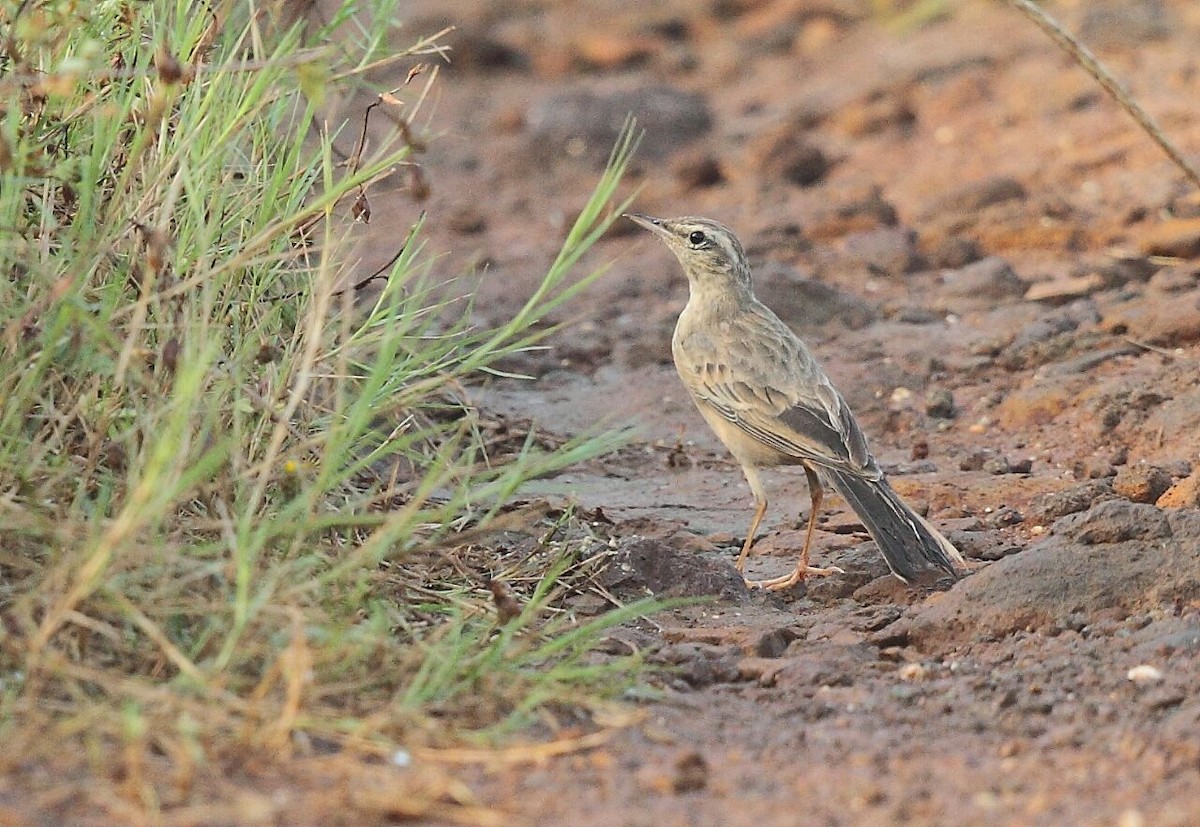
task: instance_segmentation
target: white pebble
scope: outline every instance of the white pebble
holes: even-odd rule
[[[1158,683],[1162,681],[1164,677],[1162,671],[1155,667],[1147,664],[1143,664],[1131,668],[1127,673],[1127,679],[1137,684],[1149,684]]]

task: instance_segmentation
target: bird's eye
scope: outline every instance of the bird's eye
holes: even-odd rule
[[[691,232],[688,237],[689,243],[694,247],[700,247],[708,240],[704,232],[697,230]]]

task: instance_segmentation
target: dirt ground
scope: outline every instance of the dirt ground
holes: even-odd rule
[[[510,814],[514,823],[600,825],[928,824],[1181,825],[1200,824],[1200,196],[1146,135],[1032,23],[998,2],[946,3],[947,16],[916,23],[861,0],[721,0],[699,3],[413,0],[403,33],[417,34],[454,24],[452,61],[428,111],[437,137],[421,160],[432,190],[425,208],[440,273],[477,272],[479,321],[503,320],[530,294],[594,181],[627,110],[647,130],[626,193],[639,186],[638,211],[713,216],[737,229],[754,263],[759,295],[808,341],[850,403],[898,491],[924,508],[972,560],[974,574],[949,588],[911,589],[894,580],[845,502],[827,496],[814,559],[847,572],[782,594],[748,593],[730,567],[750,516],[750,494],[738,470],[687,400],[670,364],[670,334],[687,285],[666,249],[632,225],[618,224],[588,260],[610,270],[557,317],[574,326],[507,366],[537,378],[473,388],[478,405],[564,436],[599,427],[637,426],[630,450],[535,485],[533,493],[601,512],[619,548],[609,590],[625,600],[645,593],[717,596],[617,632],[613,652],[636,648],[668,669],[658,696],[633,703],[639,718],[597,748],[537,764],[479,770],[469,780],[480,801]],[[1092,45],[1189,157],[1200,160],[1200,6],[1189,0],[1074,1],[1047,7]],[[809,504],[802,472],[771,474],[772,504],[749,574],[780,574],[793,564]],[[369,253],[384,259],[418,209],[407,193],[376,194]]]

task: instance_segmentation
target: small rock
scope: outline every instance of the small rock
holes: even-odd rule
[[[1064,304],[1083,296],[1087,296],[1104,289],[1108,286],[1105,278],[1097,273],[1091,275],[1037,282],[1031,285],[1024,295],[1025,301],[1040,302],[1050,304]]]
[[[1016,274],[1005,260],[996,256],[991,256],[955,270],[943,271],[942,276],[943,285],[942,294],[952,299],[984,307],[991,308],[997,300],[1022,297],[1026,291],[1025,283]]]
[[[469,206],[464,206],[452,212],[448,218],[448,227],[455,233],[466,235],[478,234],[486,230],[486,221],[484,215],[476,208]]]
[[[688,153],[680,157],[673,165],[673,170],[676,178],[686,189],[691,190],[710,187],[722,183],[725,179],[719,161],[711,155],[706,153]]]
[[[965,557],[972,559],[990,561],[998,560],[1021,551],[1022,547],[1008,539],[1003,533],[995,529],[978,531],[948,531],[947,536]]]
[[[1085,512],[1060,518],[1052,527],[1053,534],[1071,537],[1082,545],[1097,545],[1118,543],[1134,539],[1157,539],[1172,536],[1171,527],[1165,515],[1152,505],[1131,502],[1124,500],[1111,500],[1099,503]]]
[[[1000,528],[1020,524],[1025,520],[1024,516],[1019,510],[1006,506],[1002,506],[989,515],[985,520],[985,524],[991,527]]]
[[[724,599],[745,600],[749,594],[742,577],[725,558],[714,555],[682,552],[670,545],[659,541],[634,536],[623,541],[602,577],[605,586],[621,599],[635,599],[649,594],[683,596],[719,596]]]
[[[786,652],[791,642],[797,639],[799,635],[795,630],[789,627],[782,627],[770,631],[762,635],[757,641],[754,646],[755,655],[762,658],[779,658]]]
[[[677,794],[703,790],[707,785],[709,770],[708,764],[702,754],[696,751],[689,751],[678,758],[675,764],[675,774],[672,783],[672,790]]]
[[[1119,495],[1135,503],[1155,503],[1172,485],[1171,477],[1158,467],[1141,463],[1122,467],[1117,473],[1113,481],[1113,490]]]
[[[814,240],[821,240],[839,238],[853,232],[860,232],[879,228],[897,226],[898,216],[894,206],[883,197],[880,187],[870,187],[867,192],[852,196],[848,200],[834,205],[828,212],[818,213],[809,225],[807,235]]]
[[[1188,263],[1163,268],[1154,274],[1147,283],[1149,287],[1155,290],[1171,294],[1185,292],[1195,289],[1200,281],[1200,267],[1192,263]]]
[[[1011,470],[1010,464],[1006,458],[1002,456],[996,456],[988,459],[983,463],[981,470],[989,474],[996,475],[1008,474]]]
[[[1161,683],[1165,677],[1159,668],[1146,664],[1142,664],[1129,669],[1126,676],[1128,680],[1136,684],[1145,685]]]
[[[917,245],[916,233],[910,229],[901,227],[880,227],[875,229],[848,234],[841,240],[840,249],[855,267],[861,267],[876,273],[899,275],[916,271],[925,266]]]
[[[1192,258],[1200,256],[1200,218],[1174,218],[1163,221],[1146,231],[1138,241],[1138,249],[1146,255],[1182,258]]]
[[[1087,5],[1080,27],[1080,39],[1096,48],[1127,49],[1145,45],[1149,41],[1164,40],[1171,32],[1171,24],[1161,0],[1140,0],[1134,3],[1123,0],[1094,0]]]
[[[955,269],[963,267],[980,259],[982,255],[980,247],[974,240],[959,236],[949,236],[942,239],[929,254],[930,265],[939,269]]]
[[[820,148],[806,139],[802,133],[789,124],[766,132],[752,143],[749,152],[749,164],[762,177],[772,181],[778,181],[802,187],[810,186],[820,181],[826,174],[831,166],[831,162]]]
[[[925,325],[942,321],[944,314],[929,308],[909,306],[905,306],[895,310],[893,317],[897,322],[916,325]]]
[[[1164,301],[1160,295],[1147,295],[1124,302],[1107,309],[1101,325],[1102,329],[1117,335],[1129,334],[1140,342],[1166,347],[1184,346],[1200,340],[1200,290],[1193,290],[1185,293],[1174,294],[1170,301]]]
[[[1013,178],[1005,176],[998,176],[980,181],[969,183],[938,198],[925,208],[924,214],[929,215],[941,213],[957,214],[977,211],[990,206],[1012,200],[1025,198],[1027,194],[1023,186]]]
[[[1156,502],[1156,506],[1160,508],[1179,508],[1200,506],[1200,470],[1174,484],[1161,495]]]
[[[462,27],[449,38],[450,58],[446,65],[446,69],[451,72],[494,72],[499,69],[522,69],[527,67],[529,61],[518,49],[494,37],[481,28]]]
[[[1076,479],[1099,480],[1111,478],[1116,475],[1117,469],[1110,460],[1099,456],[1091,456],[1073,463],[1072,472]]]
[[[886,130],[893,129],[905,132],[912,129],[917,120],[917,116],[909,101],[900,96],[877,94],[867,99],[851,103],[831,116],[829,125],[853,138],[859,138],[880,133]]]
[[[1045,316],[1030,323],[1019,331],[1011,344],[1011,349],[1015,351],[1020,350],[1050,339],[1060,334],[1070,332],[1078,328],[1079,322],[1062,313],[1049,316]]]
[[[985,464],[991,456],[991,452],[980,450],[972,452],[961,459],[959,465],[960,470],[969,472],[982,470]]]
[[[1026,457],[1010,463],[1009,473],[1018,474],[1028,474],[1032,472],[1033,459]]]
[[[531,104],[526,117],[530,138],[530,152],[538,161],[556,161],[562,156],[587,158],[598,164],[605,162],[627,117],[634,114],[644,134],[638,148],[638,158],[645,160],[660,160],[707,133],[714,121],[705,96],[664,85],[649,85],[614,91],[599,86],[570,89],[549,94]]]
[[[755,274],[756,292],[759,299],[772,308],[782,320],[802,330],[820,329],[832,324],[840,324],[852,330],[860,329],[874,321],[877,315],[874,306],[858,296],[821,281],[805,277],[793,267],[775,262],[767,262],[758,267]]]
[[[922,439],[915,442],[911,445],[910,456],[910,460],[923,460],[928,458],[930,450],[928,442]]]
[[[635,36],[596,29],[579,37],[573,44],[574,56],[583,67],[590,69],[604,69],[608,70],[633,67],[644,63],[655,54],[659,43],[653,38]]]

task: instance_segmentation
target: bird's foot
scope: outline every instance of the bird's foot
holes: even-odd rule
[[[844,570],[835,566],[825,568],[811,567],[797,568],[790,573],[779,577],[756,581],[745,579],[745,583],[748,588],[775,591],[787,589],[811,576],[828,576],[836,574],[845,574]]]

